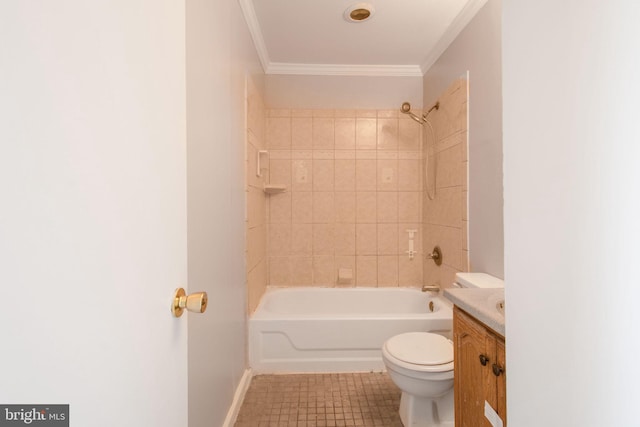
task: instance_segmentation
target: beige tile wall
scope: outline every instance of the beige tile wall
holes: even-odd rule
[[[252,313],[257,306],[266,288],[268,276],[267,251],[267,222],[266,218],[267,204],[266,196],[263,190],[266,181],[268,170],[264,168],[262,177],[258,177],[256,173],[258,150],[266,150],[265,132],[266,126],[266,109],[262,98],[252,80],[248,77],[247,84],[247,118],[246,165],[246,258],[247,280],[248,312]]]
[[[436,283],[444,287],[452,286],[457,271],[468,271],[469,254],[467,241],[468,227],[467,207],[468,135],[467,125],[468,87],[466,79],[458,79],[439,98],[440,108],[429,114],[428,118],[433,127],[433,133],[425,124],[425,155],[433,155],[435,139],[435,154],[437,158],[435,170],[435,198],[430,200],[425,190],[422,197],[423,205],[423,223],[425,251],[430,252],[435,245],[439,245],[443,254],[443,264],[438,267],[432,260],[424,258],[424,275],[426,284]],[[427,161],[428,167],[433,167],[433,156],[430,161]],[[429,189],[433,189],[433,181],[430,177]]]
[[[468,270],[467,217],[467,82],[461,79],[452,84],[440,98],[440,109],[428,115],[434,131],[393,110],[267,110],[259,93],[250,82],[248,87],[247,180],[247,263],[249,312],[254,310],[267,286],[336,286],[338,268],[351,268],[354,280],[348,286],[419,286],[425,283],[437,283],[445,287],[453,283],[455,272]],[[436,141],[436,198],[430,201],[425,192],[424,150],[423,138]],[[257,150],[269,149],[270,161],[261,178],[255,175]],[[437,244],[443,249],[444,263],[439,268],[424,256]],[[411,261],[405,252],[408,248],[408,229],[418,230],[415,239],[416,257]],[[266,196],[262,189],[265,183],[287,185],[287,192]]]
[[[269,110],[266,122],[266,140],[270,154],[269,183],[287,185],[287,192],[268,196],[267,204],[268,220],[269,284],[276,286],[335,286],[339,267],[353,270],[352,286],[419,286],[423,283],[422,220],[422,177],[421,126],[394,110]],[[408,229],[416,229],[415,248],[419,253],[411,261],[405,253],[408,249]]]

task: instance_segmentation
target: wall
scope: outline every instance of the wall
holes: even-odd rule
[[[489,0],[473,19],[424,76],[424,106],[432,105],[440,94],[455,80],[469,73],[469,231],[470,271],[483,271],[502,278],[504,253],[503,244],[502,142],[501,56],[501,0]]]
[[[438,97],[439,108],[431,111],[427,117],[432,126],[424,125],[425,136],[423,146],[425,154],[427,173],[423,174],[424,185],[423,198],[424,249],[427,254],[437,245],[441,249],[443,260],[439,267],[432,259],[424,258],[424,276],[426,284],[437,284],[442,287],[449,287],[455,282],[455,273],[468,270],[469,254],[467,240],[468,223],[467,208],[467,180],[468,164],[467,157],[468,137],[467,124],[468,88],[466,79],[457,79]]]
[[[277,110],[269,110],[266,138],[270,153],[269,177],[272,184],[285,184],[288,192],[269,196],[269,284],[278,286],[301,285],[335,286],[338,268],[352,268],[354,280],[350,285],[367,286],[418,286],[422,285],[421,238],[421,126],[395,110]],[[419,253],[412,262],[404,252],[408,249],[408,235],[406,229],[416,229],[416,249]]]
[[[411,103],[414,108],[422,108],[422,92],[423,83],[421,77],[381,77],[282,75],[267,75],[265,83],[265,99],[269,108],[280,109],[379,109],[398,110],[404,101]]]
[[[514,0],[505,3],[503,16],[505,240],[506,317],[508,421],[511,426],[628,426],[638,424],[637,388],[640,381],[640,354],[638,264],[640,257],[640,200],[638,196],[640,137],[637,116],[640,87],[639,4],[622,0],[580,2],[579,7],[571,2]]]
[[[246,255],[248,312],[253,313],[266,289],[268,281],[267,238],[267,196],[264,191],[264,186],[268,181],[268,158],[262,157],[260,177],[257,173],[258,163],[258,152],[267,148],[265,137],[266,115],[267,111],[261,94],[253,79],[250,76],[247,80],[247,112],[246,171],[246,246]]]
[[[186,5],[187,136],[187,165],[188,257],[189,291],[208,291],[209,307],[204,315],[188,315],[189,327],[189,423],[190,427],[222,425],[246,365],[246,280],[244,238],[245,219],[244,152],[246,134],[245,87],[247,74],[254,75],[257,86],[261,84],[261,68],[239,6],[236,0],[209,1],[205,0],[187,0]]]

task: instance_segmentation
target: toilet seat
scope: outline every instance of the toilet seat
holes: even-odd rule
[[[441,372],[453,370],[453,345],[451,341],[440,335],[432,333],[422,332],[410,332],[397,335],[386,341],[383,347],[383,354],[393,363],[407,369],[424,372]]]

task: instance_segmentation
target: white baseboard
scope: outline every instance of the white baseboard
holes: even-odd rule
[[[253,375],[252,369],[248,367],[244,372],[234,395],[234,398],[231,406],[228,412],[222,427],[233,427],[238,415],[246,393],[250,385]]]

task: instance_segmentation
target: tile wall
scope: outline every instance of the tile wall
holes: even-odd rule
[[[433,127],[433,131],[425,124],[425,145],[424,152],[427,168],[432,168],[437,155],[436,169],[429,169],[425,175],[429,177],[429,183],[423,182],[425,190],[423,194],[423,237],[425,253],[429,253],[435,245],[439,245],[443,254],[443,264],[437,267],[432,260],[424,258],[424,275],[426,285],[435,283],[448,288],[454,281],[456,271],[468,271],[469,256],[468,247],[468,195],[467,191],[468,159],[468,132],[467,128],[468,106],[468,85],[466,79],[458,79],[439,98],[440,107],[427,116]],[[435,196],[432,201],[427,194],[433,195],[434,179],[430,171],[435,171]]]
[[[267,211],[266,196],[263,190],[269,172],[266,168],[261,171],[262,177],[257,177],[257,155],[259,150],[266,150],[265,132],[266,122],[266,111],[263,98],[251,79],[247,79],[247,121],[246,156],[245,160],[246,166],[246,257],[248,312],[252,313],[257,306],[266,288],[268,280],[267,249],[267,224],[266,215]]]
[[[420,286],[423,281],[422,244],[423,218],[421,126],[395,110],[269,110],[266,122],[266,142],[270,154],[269,183],[287,185],[287,192],[267,196],[269,284],[273,286],[337,286],[338,268],[352,269],[353,280],[344,286]],[[412,261],[407,254],[409,238],[406,230],[416,230],[414,248],[418,253]]]
[[[467,217],[467,80],[461,79],[452,84],[439,99],[441,107],[428,115],[433,130],[394,110],[267,110],[259,91],[248,81],[247,180],[247,254],[248,310],[253,313],[267,286],[418,286],[435,283],[447,288],[452,283],[456,272],[468,270]],[[444,253],[444,264],[439,267],[425,257],[437,243]],[[269,160],[260,178],[256,174],[258,150],[269,150]],[[263,190],[265,184],[285,184],[287,191],[267,196]],[[353,278],[348,284],[337,283],[339,268],[351,269]],[[409,248],[408,230],[416,230],[414,241],[415,256],[412,261],[406,252]],[[435,199],[428,198],[425,177],[434,170],[428,184],[431,195],[435,184]]]

